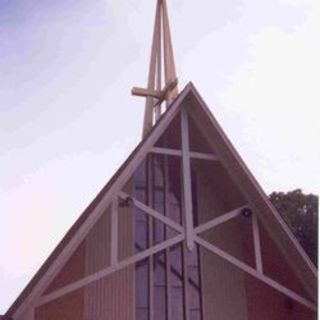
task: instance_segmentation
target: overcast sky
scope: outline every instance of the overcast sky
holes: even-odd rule
[[[145,0],[0,0],[0,314],[4,313],[67,230],[140,140],[144,100],[130,96],[131,86],[146,86],[155,5],[155,1]],[[318,193],[320,150],[319,146],[320,70],[320,0],[196,0],[168,0],[177,71],[181,88],[191,80],[195,85],[235,146],[266,192],[302,188],[304,192]]]

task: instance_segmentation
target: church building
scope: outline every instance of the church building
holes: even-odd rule
[[[78,219],[3,317],[3,320],[291,320],[311,320],[316,318],[317,302],[317,271],[227,137],[195,87],[190,81],[180,92],[176,73],[166,0],[157,0],[148,84],[146,88],[132,88],[132,94],[146,99],[142,140],[128,158]]]

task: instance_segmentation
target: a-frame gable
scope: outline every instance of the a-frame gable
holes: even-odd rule
[[[28,286],[9,310],[6,315],[18,320],[31,308],[45,305],[87,286],[92,286],[95,281],[108,280],[108,276],[171,248],[183,241],[191,252],[197,247],[214,254],[239,270],[243,273],[248,275],[310,309],[315,309],[315,305],[309,298],[294,291],[263,273],[263,262],[259,231],[259,223],[261,224],[294,271],[312,299],[316,298],[316,270],[272,206],[263,192],[230,143],[192,84],[190,82],[167,110],[149,134],[138,146],[128,159],[71,229]],[[181,181],[175,183],[181,185],[175,196],[182,203],[183,221],[175,221],[173,217],[164,215],[157,209],[133,193],[130,182],[140,166],[145,162],[148,154],[174,158],[180,160]],[[122,241],[130,242],[130,230],[120,228],[122,212],[126,206],[132,206],[139,209],[151,219],[173,230],[172,236],[165,238],[151,246],[120,256],[118,248],[121,244],[120,240],[124,233],[129,237]],[[103,241],[107,245],[110,240],[110,251],[107,258],[108,263],[102,263],[98,269],[93,265],[90,273],[68,282],[60,282],[58,286],[53,285],[60,273],[81,254],[81,244],[90,237],[90,233],[107,214],[109,237]],[[233,244],[234,240],[223,240],[220,247],[215,245],[211,240],[202,235],[214,228],[218,228],[242,215],[246,216],[249,211],[252,216],[252,240],[247,244],[253,257],[242,260],[228,252],[228,248],[237,253],[238,247]],[[209,208],[197,206],[194,200],[194,191],[196,183],[194,176],[207,162],[213,165],[208,171],[215,170],[225,185],[217,186],[216,198],[223,199],[216,216],[202,216],[198,211],[199,221],[195,221],[195,210],[210,212]],[[98,247],[94,235],[91,240],[92,250]],[[240,195],[228,198],[227,190],[229,190]],[[154,259],[160,266],[163,262],[162,257]],[[169,138],[165,136],[172,130]],[[211,186],[210,178],[206,177]],[[186,300],[185,305],[191,304]]]

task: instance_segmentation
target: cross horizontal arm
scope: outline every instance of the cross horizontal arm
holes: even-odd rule
[[[118,194],[120,198],[124,199],[124,200],[129,198],[132,202],[133,205],[147,214],[160,221],[179,232],[183,232],[184,231],[183,227],[155,210],[144,204],[138,200],[129,196],[129,195],[122,191]]]
[[[148,97],[152,97],[162,101],[166,98],[167,93],[172,90],[176,87],[178,83],[178,79],[177,78],[174,80],[169,82],[161,91],[157,90],[140,88],[136,87],[133,87],[131,92],[133,96]]]
[[[81,288],[107,276],[112,273],[144,259],[149,256],[155,254],[180,242],[184,240],[184,235],[182,234],[175,237],[165,241],[148,249],[144,251],[127,258],[115,265],[110,266],[102,270],[91,275],[87,276],[82,279],[68,285],[44,296],[40,298],[36,304],[37,307],[59,298],[65,295]]]
[[[162,91],[148,89],[133,87],[131,92],[133,96],[148,97],[153,97],[159,99],[163,96]]]
[[[221,249],[195,235],[195,241],[200,245],[209,251],[219,256],[230,263],[259,280],[276,290],[307,307],[308,308],[315,311],[317,310],[316,305],[310,301],[302,297],[293,291],[280,284],[272,279],[261,273],[237,259]]]
[[[195,228],[194,231],[195,234],[199,234],[212,228],[217,226],[234,218],[238,216],[244,208],[248,207],[247,206],[243,206],[243,207],[238,208],[222,215],[213,219],[208,222],[201,225]]]

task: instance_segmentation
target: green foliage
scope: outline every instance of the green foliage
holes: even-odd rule
[[[269,197],[271,201],[300,243],[315,265],[317,265],[317,251],[318,217],[318,196],[311,194],[306,195],[299,189],[285,193],[281,192],[273,192]]]

